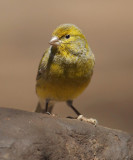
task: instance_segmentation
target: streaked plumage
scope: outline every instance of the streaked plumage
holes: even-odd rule
[[[36,80],[37,80],[36,85],[36,92],[38,96],[40,101],[44,101],[46,100],[50,102],[51,101],[71,101],[75,98],[80,95],[90,82],[93,71],[95,60],[94,56],[89,46],[85,37],[77,26],[70,24],[63,24],[56,28],[52,36],[54,37],[50,42],[50,46],[45,52],[43,56],[39,65],[38,72]]]

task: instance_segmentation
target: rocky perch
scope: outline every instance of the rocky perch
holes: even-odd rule
[[[86,122],[82,122],[74,119],[60,118],[53,116],[39,113],[35,113],[18,110],[5,108],[0,108],[0,160],[133,160],[133,136],[127,133],[121,131],[108,128],[98,125],[96,127]]]

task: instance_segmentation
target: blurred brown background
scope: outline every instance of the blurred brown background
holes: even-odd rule
[[[93,0],[69,0],[65,1],[59,0],[54,1],[36,0],[1,0],[0,3],[0,106],[5,107],[16,108],[24,110],[32,111],[35,109],[38,99],[35,93],[35,81],[38,65],[44,51],[49,45],[48,43],[51,37],[52,32],[59,24],[66,23],[73,23],[80,27],[85,35],[96,57],[96,64],[92,80],[89,86],[83,94],[75,100],[75,106],[86,116],[96,118],[100,124],[109,127],[120,129],[128,132],[133,133],[133,1],[129,0],[118,0],[114,1],[100,0],[101,1]],[[65,103],[58,103],[54,109],[54,113],[58,114],[62,116],[74,115],[74,113],[67,107]]]

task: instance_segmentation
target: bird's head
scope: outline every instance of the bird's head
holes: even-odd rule
[[[80,29],[76,26],[72,24],[63,24],[61,25],[55,29],[52,35],[52,39],[50,40],[49,44],[60,49],[61,50],[68,52],[72,52],[70,53],[75,54],[82,52],[84,52],[84,50],[88,48],[88,45],[84,35],[82,33]]]

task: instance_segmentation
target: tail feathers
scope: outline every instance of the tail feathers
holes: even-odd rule
[[[45,113],[45,109],[44,106],[42,107],[40,102],[38,102],[37,107],[36,106],[35,112],[41,113]]]
[[[39,101],[35,110],[35,112],[40,113],[46,113],[46,105],[45,103],[42,103]],[[52,113],[53,108],[53,104],[49,103],[48,107],[48,111],[47,112]]]

